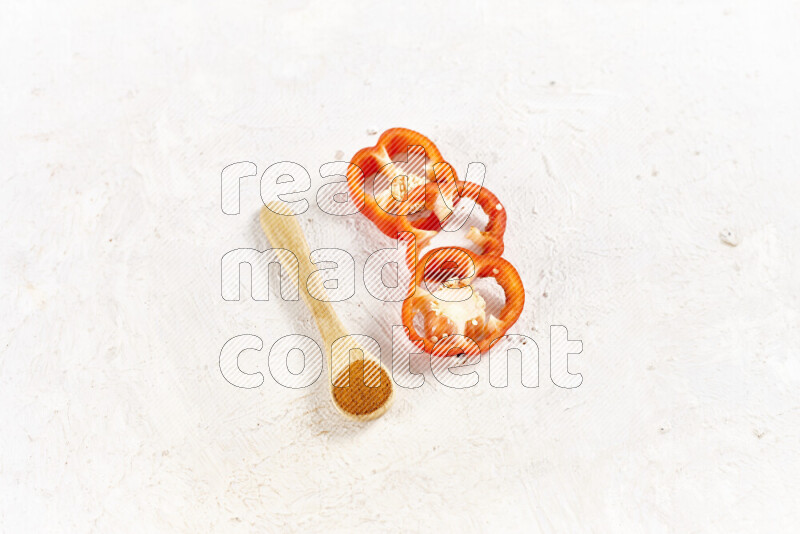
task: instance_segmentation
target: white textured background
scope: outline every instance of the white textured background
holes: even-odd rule
[[[141,2],[127,9],[98,2],[5,6],[0,20],[1,198],[0,527],[7,532],[275,532],[289,530],[342,532],[359,523],[364,531],[520,531],[785,532],[798,529],[800,418],[800,300],[798,211],[800,170],[800,5],[793,1],[732,1],[450,3],[434,9],[424,3],[316,2],[192,6],[187,3]],[[543,351],[539,389],[489,387],[486,357],[477,367],[482,381],[470,390],[446,389],[430,376],[419,390],[400,390],[389,414],[370,425],[344,424],[327,403],[323,381],[303,391],[284,390],[268,376],[265,353],[243,357],[242,367],[267,372],[267,383],[255,390],[235,389],[219,375],[218,354],[226,339],[245,333],[259,335],[268,346],[287,333],[318,334],[301,303],[221,301],[220,257],[233,248],[267,246],[257,227],[258,179],[244,181],[241,216],[220,213],[220,170],[234,161],[253,160],[261,174],[274,161],[293,160],[307,166],[319,186],[318,167],[374,143],[376,131],[404,125],[429,135],[461,173],[471,160],[487,163],[486,185],[503,200],[510,214],[506,256],[522,273],[529,301],[515,332],[534,337]],[[335,220],[313,204],[301,221],[312,245],[350,249],[358,263],[389,242],[358,216]],[[399,305],[378,304],[360,287],[354,299],[336,306],[352,331],[371,334],[389,349],[387,326],[399,318]],[[585,378],[577,390],[561,390],[549,381],[548,353],[550,324],[564,324],[585,349],[571,363]],[[742,239],[736,248],[722,243],[718,233],[727,227]]]

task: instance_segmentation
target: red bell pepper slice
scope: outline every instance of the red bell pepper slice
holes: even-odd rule
[[[402,231],[408,231],[414,234],[419,245],[424,246],[431,237],[430,232],[439,230],[451,215],[458,202],[464,198],[469,198],[482,208],[488,219],[485,229],[481,231],[472,225],[466,237],[482,248],[481,255],[501,256],[504,250],[503,238],[507,221],[506,211],[495,195],[485,187],[472,182],[458,181],[440,181],[436,183],[429,182],[419,186],[410,193],[409,197],[415,199],[424,195],[425,208],[432,212],[434,216],[416,221],[409,221],[409,227],[402,226]]]
[[[524,306],[525,297],[522,282],[515,268],[507,261],[497,256],[478,255],[459,247],[444,247],[431,250],[417,264],[414,293],[402,303],[402,321],[413,341],[422,341],[425,351],[434,356],[445,356],[462,353],[471,356],[485,352],[495,340],[505,335],[519,317]],[[505,294],[505,303],[498,317],[487,317],[484,301],[470,285],[472,280],[482,277],[490,277],[495,279]],[[430,281],[440,282],[449,291],[461,292],[460,297],[466,292],[472,293],[467,299],[457,302],[442,299],[441,288],[432,293],[427,286]],[[418,333],[413,321],[418,314],[423,314],[423,334]]]
[[[406,216],[421,210],[425,206],[419,202],[408,202],[408,191],[418,185],[436,181],[435,164],[444,162],[441,154],[435,144],[422,134],[406,128],[392,128],[381,134],[375,146],[361,149],[352,157],[347,173],[347,181],[350,195],[357,208],[385,234],[394,239],[404,223],[408,223]],[[388,184],[373,184],[372,192],[367,191],[366,178],[375,175],[376,182],[389,181],[389,187],[376,192],[376,186]],[[409,169],[403,170],[393,161],[397,156],[408,153],[406,164]]]

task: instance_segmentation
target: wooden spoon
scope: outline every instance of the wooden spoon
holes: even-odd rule
[[[324,342],[330,376],[336,378],[330,381],[330,391],[334,404],[338,410],[350,419],[366,421],[379,417],[385,413],[393,400],[394,390],[389,374],[379,360],[365,350],[350,336],[337,315],[330,302],[318,300],[308,292],[311,288],[316,295],[326,294],[319,272],[310,261],[310,250],[301,228],[289,206],[282,202],[271,202],[261,210],[260,219],[261,226],[274,249],[284,249],[293,252],[298,262],[296,267],[291,255],[286,252],[277,251],[285,276],[298,281],[299,291],[315,320]]]

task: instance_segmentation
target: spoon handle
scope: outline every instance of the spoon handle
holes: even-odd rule
[[[319,300],[312,295],[309,289],[313,288],[313,293],[319,296],[326,294],[319,272],[310,261],[310,250],[297,219],[284,202],[270,202],[267,207],[262,208],[260,215],[260,224],[272,247],[276,249],[285,249],[277,253],[286,276],[298,282],[298,290],[313,315],[324,342],[328,348],[338,339],[348,335],[347,331],[332,306],[330,302]],[[359,351],[353,351],[352,357],[357,360],[361,356]],[[292,254],[296,257],[296,265]],[[329,350],[324,351],[330,355]]]

